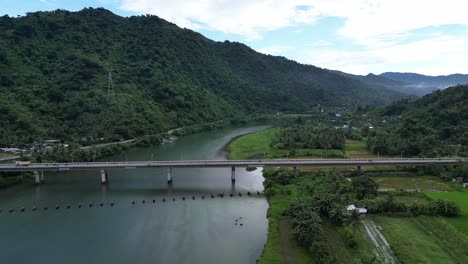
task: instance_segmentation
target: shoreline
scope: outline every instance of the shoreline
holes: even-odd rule
[[[272,125],[267,125],[265,128],[257,131],[251,132],[244,134],[236,136],[232,138],[225,144],[224,145],[221,149],[223,151],[227,153],[227,159],[230,160],[229,153],[230,155],[230,144],[236,140],[237,139],[244,136],[262,131],[273,128],[275,127]],[[250,157],[249,159],[251,159]]]
[[[271,221],[272,221],[269,216],[270,215],[271,205],[269,199],[266,197],[264,197],[268,205],[268,208],[265,216],[268,222],[267,229],[267,237],[264,244],[260,254],[256,260],[256,263],[261,263],[263,258],[266,246],[268,242],[271,225]],[[269,129],[274,128],[274,126],[269,126],[264,129],[253,132],[248,133],[236,136],[232,138],[223,146],[222,150],[226,152],[227,156],[226,159],[231,160],[229,156],[230,156],[230,147],[231,143],[235,141],[235,140],[244,136]],[[265,192],[265,187],[262,182],[262,184]],[[263,169],[262,171],[262,178],[263,176]]]

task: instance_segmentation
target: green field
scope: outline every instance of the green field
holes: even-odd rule
[[[441,180],[439,177],[431,176],[403,175],[405,176],[396,175],[386,175],[372,176],[372,179],[379,184],[379,190],[399,190],[412,191],[435,192],[439,192],[456,191],[456,189],[448,183]]]
[[[336,150],[332,149],[328,150],[324,149],[297,149],[293,150],[281,149],[276,149],[271,146],[275,141],[279,132],[280,128],[269,128],[271,129],[264,130],[241,136],[233,140],[229,145],[229,159],[247,159],[264,156],[269,159],[278,159],[292,157],[299,158],[297,157],[304,158],[344,158],[346,154],[341,150]]]
[[[302,177],[298,183],[277,188],[276,194],[268,199],[269,204],[268,217],[269,221],[268,234],[268,238],[262,255],[259,263],[267,264],[294,263],[315,263],[312,255],[304,248],[299,245],[294,238],[283,212],[288,209],[291,203],[299,198],[300,194],[300,187],[312,181],[310,177]],[[350,260],[357,260],[373,250],[375,250],[369,238],[362,227],[357,230],[355,238],[358,243],[358,247],[353,249],[350,248],[345,245],[345,226],[338,227],[333,225],[326,219],[323,224],[321,237],[331,249],[331,253],[335,256],[338,263],[349,263]]]
[[[346,140],[345,151],[346,155],[350,158],[365,158],[378,157],[378,156],[368,151],[365,140],[364,139],[359,141],[357,140]]]
[[[306,250],[298,245],[296,241],[291,238],[290,230],[287,225],[285,226],[286,219],[282,214],[297,197],[298,190],[296,185],[291,185],[283,187],[283,190],[291,190],[291,195],[282,195],[280,193],[268,199],[269,204],[268,215],[269,222],[268,231],[268,238],[264,248],[262,256],[259,263],[267,264],[286,263],[311,263],[312,259],[310,255],[308,255]]]
[[[432,217],[393,217],[373,216],[372,219],[382,228],[382,232],[386,238],[398,259],[403,263],[467,263],[462,261],[468,260],[468,252],[465,252],[466,240],[463,241],[451,227],[445,223],[445,219]]]
[[[14,155],[6,153],[0,153],[0,158],[2,158],[14,156]]]
[[[228,147],[229,149],[229,159],[248,159],[256,156],[257,155],[262,155],[271,151],[271,142],[275,139],[278,132],[279,132],[279,128],[271,128],[269,129],[260,131],[238,137],[231,142]]]
[[[461,216],[454,218],[445,219],[446,221],[452,225],[458,230],[462,233],[468,238],[468,192],[446,192],[442,193],[432,192],[424,193],[428,196],[434,199],[439,199],[443,200],[452,201],[459,205],[461,209]]]

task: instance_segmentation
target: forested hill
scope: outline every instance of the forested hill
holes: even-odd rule
[[[468,155],[468,85],[451,87],[441,91],[434,92],[412,102],[406,101],[402,101],[396,102],[379,110],[379,115],[388,121],[389,125],[377,130],[374,137],[370,139],[370,147],[381,154],[386,154],[397,155],[402,152],[408,155],[435,156],[440,155]]]
[[[46,138],[76,140],[84,137],[112,139],[130,138],[162,131],[175,127],[254,113],[295,112],[308,111],[318,103],[330,106],[384,104],[401,97],[399,93],[383,89],[375,89],[357,81],[312,66],[302,65],[284,58],[259,54],[246,46],[238,43],[212,41],[193,31],[182,29],[155,16],[120,17],[104,9],[90,9],[77,12],[62,11],[30,13],[24,17],[14,18],[6,16],[0,18],[0,144],[19,144]],[[108,96],[108,75],[111,71],[115,96]]]

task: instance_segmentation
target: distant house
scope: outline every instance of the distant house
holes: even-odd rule
[[[356,210],[361,214],[367,214],[367,209],[365,208],[359,208],[357,207],[353,204],[349,205],[348,205],[346,209],[348,211],[352,211]]]
[[[468,183],[463,183],[463,187],[465,188],[468,188]]]
[[[335,116],[337,117],[341,117],[342,115],[338,113],[336,113]]]
[[[43,152],[45,153],[52,152],[53,151],[53,147],[51,146],[45,146],[47,147],[43,148]]]

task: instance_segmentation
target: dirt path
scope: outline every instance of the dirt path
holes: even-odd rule
[[[381,259],[387,264],[387,263],[392,264],[396,263],[396,259],[387,241],[376,225],[372,220],[367,219],[363,220],[362,221],[364,226],[367,233],[368,234],[379,253],[379,258]]]
[[[284,263],[289,264],[293,264],[297,263],[298,259],[298,253],[294,247],[293,245],[294,241],[293,235],[289,224],[287,220],[286,219],[282,219],[279,226],[280,230],[280,237],[282,254],[284,262]]]

